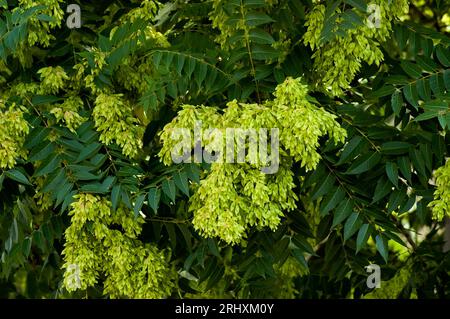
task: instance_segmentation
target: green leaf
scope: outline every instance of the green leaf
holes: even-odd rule
[[[138,217],[143,205],[145,198],[145,194],[140,194],[136,199],[134,207],[134,217],[136,218]]]
[[[266,14],[262,13],[253,12],[248,14],[245,17],[245,24],[251,27],[255,27],[260,25],[269,23],[274,21],[271,17]]]
[[[187,174],[183,171],[176,171],[173,175],[174,181],[176,185],[182,192],[188,196],[189,196],[189,187]]]
[[[129,192],[123,187],[122,186],[121,193],[121,199],[122,201],[128,208],[133,209],[133,208],[130,201]]]
[[[389,179],[393,184],[397,189],[398,187],[398,166],[395,164],[397,163],[389,162],[387,163],[386,164],[386,173]]]
[[[50,95],[35,95],[32,99],[32,104],[36,106],[44,104],[52,104],[54,103],[62,100],[62,98]]]
[[[433,134],[432,138],[432,142],[431,144],[433,152],[436,158],[440,160],[443,159],[444,154],[446,154],[447,145],[444,138],[438,134]]]
[[[320,34],[319,43],[322,44],[326,43],[332,39],[334,35],[334,30],[336,26],[336,20],[338,16],[336,12],[337,7],[340,5],[341,1],[329,1],[326,7],[325,14],[325,19],[323,27]]]
[[[381,159],[381,155],[377,152],[373,153],[367,153],[358,158],[349,168],[345,173],[351,175],[360,174],[368,171],[374,167],[379,163]]]
[[[125,41],[124,44],[118,47],[110,53],[107,59],[108,64],[113,68],[117,67],[120,63],[120,61],[123,61],[126,56],[131,53],[130,41]]]
[[[419,98],[417,89],[415,85],[409,84],[410,85],[406,85],[403,89],[404,96],[405,98],[411,106],[412,105],[417,111],[419,106],[418,102]]]
[[[429,59],[431,56],[433,52],[434,48],[434,44],[432,39],[428,38],[422,38],[421,41],[421,46],[425,57]],[[417,55],[416,58],[417,60]]]
[[[193,251],[192,250],[192,236],[188,226],[186,225],[181,224],[177,224],[178,228],[182,234],[187,246],[189,252]]]
[[[109,39],[109,38],[106,37],[100,34],[98,40],[98,46],[102,52],[107,52],[112,50],[112,45]]]
[[[428,80],[424,80],[423,78],[418,80],[416,85],[418,90],[419,97],[423,100],[426,101],[431,99],[431,88]]]
[[[24,201],[23,203],[19,198],[17,201],[17,207],[18,207],[20,212],[19,219],[20,223],[22,223],[28,225],[29,225],[32,220],[32,214],[26,202]]]
[[[177,57],[176,70],[179,76],[180,75],[181,77],[181,73],[185,64],[185,55],[181,54],[178,54]]]
[[[339,29],[337,31],[338,34],[344,34],[344,35],[350,30],[364,25],[364,21],[362,17],[352,9],[347,9],[340,15],[341,21],[339,25]]]
[[[172,82],[168,82],[170,83],[167,83],[167,92],[170,97],[174,99],[176,99],[178,97],[178,93],[176,83]]]
[[[401,245],[405,247],[407,247],[407,245],[399,236],[394,233],[390,231],[385,231],[383,234],[388,240],[391,239],[395,241]]]
[[[55,146],[53,143],[49,143],[45,141],[44,142],[40,144],[38,148],[33,149],[33,150],[30,154],[29,161],[31,162],[42,161],[55,151]]]
[[[450,92],[450,69],[446,69],[448,70],[444,70],[443,74],[444,82],[445,86],[447,90],[447,92]]]
[[[175,227],[172,223],[165,223],[164,225],[166,229],[169,236],[169,239],[172,249],[175,250],[177,243],[177,241]]]
[[[57,193],[57,199],[55,204],[55,208],[56,207],[63,202],[63,201],[73,188],[74,186],[74,184],[66,181],[63,185],[59,187],[59,189]]]
[[[344,147],[341,154],[338,162],[337,165],[340,165],[347,162],[355,157],[358,153],[364,144],[364,139],[360,136],[354,136]]]
[[[336,179],[335,178],[330,172],[325,179],[321,182],[319,181],[316,187],[313,191],[311,195],[311,199],[314,200],[319,199],[317,198],[321,197],[326,194],[330,191],[334,184]]]
[[[121,189],[121,185],[119,184],[114,186],[111,192],[111,199],[112,207],[113,211],[116,211],[118,206],[120,197]]]
[[[387,179],[383,178],[378,181],[375,189],[374,194],[372,201],[372,203],[376,203],[377,202],[383,198],[392,191],[392,185],[390,181]]]
[[[6,36],[4,36],[4,44],[5,46],[8,50],[13,52],[16,51],[16,48],[20,40],[20,28],[18,27],[14,27],[13,29],[6,34]]]
[[[345,196],[345,192],[342,187],[339,186],[336,190],[336,191],[332,193],[328,196],[322,201],[321,206],[320,212],[321,216],[325,216],[328,212],[335,208],[342,200]]]
[[[445,100],[438,99],[431,101],[426,101],[428,102],[424,103],[423,108],[427,111],[434,111],[444,114],[449,111],[450,106],[450,102]]]
[[[421,68],[417,65],[408,61],[401,61],[400,66],[401,64],[402,69],[410,76],[413,78],[419,78],[422,74],[422,72]]]
[[[77,154],[81,152],[84,148],[84,145],[76,140],[72,139],[70,139],[60,138],[58,142],[62,145],[69,150],[76,152]],[[94,139],[96,136],[96,134],[97,133],[93,132],[95,135],[93,135]],[[96,156],[100,155],[101,154],[97,154]]]
[[[159,205],[161,194],[161,190],[158,188],[151,188],[148,193],[148,201],[149,205],[153,210],[156,215]]]
[[[362,223],[359,213],[353,212],[347,220],[344,226],[344,241],[348,240],[352,235],[356,233],[360,227]]]
[[[399,115],[403,106],[403,99],[402,95],[400,91],[395,91],[391,98],[391,105],[394,113],[397,117]]]
[[[416,60],[420,67],[424,70],[430,73],[432,73],[436,71],[439,67],[433,60],[425,56],[416,56]]]
[[[260,44],[271,44],[275,42],[275,41],[271,35],[265,31],[260,29],[251,29],[249,33],[249,39],[254,42]]]
[[[402,154],[407,153],[412,146],[410,143],[397,141],[392,141],[394,142],[387,142],[382,144],[381,147],[381,151],[386,154],[391,155],[398,155]]]
[[[31,186],[32,185],[29,181],[28,179],[23,173],[16,169],[12,169],[12,170],[7,171],[6,170],[5,175],[11,179],[23,184]]]
[[[309,243],[304,237],[300,235],[295,235],[297,236],[292,237],[292,241],[295,245],[298,248],[303,252],[305,252],[311,255],[313,255],[317,256],[313,248]]]
[[[56,156],[51,159],[51,160],[47,162],[43,162],[37,171],[35,172],[34,177],[39,177],[50,173],[60,167],[60,160],[59,156]]]
[[[407,32],[407,28],[404,26],[396,24],[394,24],[395,37],[399,46],[400,50],[404,50],[406,46],[407,40],[408,42]]]
[[[403,156],[397,160],[397,164],[403,176],[411,183],[411,164],[409,158],[405,156]]]
[[[41,226],[40,230],[41,228],[42,234],[43,234],[46,241],[49,245],[49,247],[52,243],[54,238],[53,237],[53,233],[51,228],[51,224],[50,223],[46,223],[42,225]]]
[[[201,85],[205,79],[206,78],[207,70],[207,65],[203,63],[199,63],[196,68],[194,72],[195,80],[199,88],[201,87]]]
[[[420,144],[419,149],[421,155],[420,155],[424,161],[424,164],[426,168],[429,172],[432,172],[433,168],[432,167],[432,159],[433,155],[432,148],[430,144]]]
[[[214,271],[210,277],[206,286],[206,290],[210,290],[211,288],[215,287],[222,278],[225,272],[225,267],[216,267]]]
[[[80,191],[90,193],[99,194],[103,194],[107,192],[108,190],[102,184],[98,183],[95,183],[91,184],[83,185],[80,189]]]
[[[414,205],[417,201],[416,195],[415,197],[414,195],[407,198],[409,199],[405,202],[403,200],[403,204],[398,210],[399,213],[402,213],[410,211],[410,210]]]
[[[437,73],[431,75],[429,81],[430,86],[435,96],[438,97],[443,96],[445,92],[445,85],[442,77],[441,74]]]
[[[365,1],[363,0],[344,0],[345,3],[349,4],[354,7],[361,11],[362,12],[366,13],[367,11],[367,5]]]
[[[263,8],[266,4],[265,0],[243,0],[243,5],[248,8]]]
[[[308,268],[307,262],[304,256],[302,251],[299,249],[293,249],[292,251],[291,249],[292,255],[300,264],[301,265],[307,270]]]
[[[162,189],[165,195],[174,202],[175,202],[175,200],[176,190],[174,181],[171,179],[164,179],[162,183]]]
[[[46,14],[39,14],[35,17],[39,20],[49,22],[55,22],[56,20],[55,18]]]
[[[441,64],[446,67],[450,67],[450,51],[448,48],[444,48],[442,45],[438,45],[436,48],[436,55]]]
[[[26,237],[23,242],[22,245],[22,249],[23,255],[27,258],[28,258],[31,250],[32,241],[30,237]]]
[[[160,26],[172,16],[171,13],[172,11],[177,9],[178,5],[178,4],[173,2],[169,2],[160,7],[160,8],[157,14],[154,19],[155,21],[156,22],[157,22],[155,26]]]
[[[434,118],[438,117],[440,113],[437,111],[427,111],[414,118],[414,121],[418,122],[423,121],[429,120]]]
[[[219,250],[216,243],[213,239],[209,238],[208,240],[207,238],[207,244],[209,251],[210,252],[215,256],[220,258],[220,255]]]
[[[273,73],[273,67],[269,65],[260,65],[255,68],[255,79],[259,81],[264,79],[272,75]]]
[[[30,149],[34,148],[36,146],[45,140],[48,135],[49,135],[50,131],[48,128],[46,128],[38,126],[31,131],[27,137],[27,139],[24,145],[25,148]]]
[[[152,56],[153,62],[153,66],[157,69],[160,65],[160,61],[161,63],[163,53],[159,51],[154,51]],[[118,34],[117,33],[117,30],[116,33],[114,35]]]
[[[371,234],[371,228],[369,224],[363,224],[359,230],[357,237],[356,245],[357,249],[356,252],[358,253],[366,244]]]
[[[254,45],[251,50],[251,54],[253,59],[256,60],[268,60],[277,58],[280,54],[280,52],[270,46]]]
[[[388,248],[386,239],[381,235],[377,235],[375,241],[376,239],[376,247],[378,251],[385,261],[387,264],[388,260]]]
[[[56,193],[57,190],[60,184],[66,179],[65,168],[63,168],[55,172],[50,176],[48,177],[46,181],[46,185],[44,186],[43,191],[46,192]]]
[[[32,16],[37,12],[42,10],[46,8],[46,6],[44,5],[36,5],[21,12],[20,10],[15,12],[17,12],[19,14],[20,20],[22,23],[29,19]]]
[[[185,66],[185,71],[188,78],[192,78],[191,77],[195,69],[196,65],[196,60],[192,58],[189,58],[188,61],[186,68]]]
[[[44,237],[41,231],[42,230],[37,230],[33,232],[32,239],[33,243],[43,252],[45,252],[46,248],[46,245]]]
[[[99,180],[103,176],[95,175],[86,170],[78,170],[73,172],[74,177],[78,180],[81,181]]]
[[[64,200],[61,206],[61,210],[60,211],[61,213],[65,211],[74,200],[74,198],[73,198],[77,193],[77,191],[75,190],[73,190],[65,196]]]
[[[395,91],[396,90],[394,86],[390,85],[384,85],[384,86],[377,90],[371,93],[369,97],[372,98],[379,98],[393,94]]]
[[[407,196],[406,191],[405,191],[402,189],[398,190],[396,190],[390,194],[388,202],[387,212],[390,213],[397,209],[399,206]]]
[[[333,220],[332,224],[332,228],[341,223],[353,212],[354,202],[350,199],[346,199],[345,201],[341,202],[335,211]]]
[[[114,184],[116,180],[116,177],[114,176],[107,176],[103,182],[102,181],[101,188],[105,191],[103,192],[107,192]]]
[[[13,243],[17,243],[18,242],[18,238],[19,234],[17,220],[18,219],[14,218],[10,228],[10,238],[11,238]]]
[[[81,152],[77,158],[75,162],[77,163],[90,158],[96,154],[97,154],[100,149],[102,146],[102,144],[100,143],[94,142],[85,147]]]

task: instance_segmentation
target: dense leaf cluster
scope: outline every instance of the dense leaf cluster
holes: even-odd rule
[[[60,0],[0,0],[0,297],[110,297],[114,298],[247,297],[314,298],[348,297],[429,298],[449,296],[450,254],[443,251],[444,217],[450,215],[449,139],[450,121],[450,50],[448,1],[309,0],[73,1],[81,6],[81,28],[70,29],[65,25],[67,3]],[[279,173],[265,176],[257,167],[245,164],[170,163],[170,129],[182,126],[192,130],[193,119],[202,119],[209,127],[280,127],[281,161]],[[366,286],[366,266],[372,262],[382,266],[383,289],[372,291]],[[369,5],[380,5],[379,26],[369,26]]]

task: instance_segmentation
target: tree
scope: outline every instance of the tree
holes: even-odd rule
[[[363,0],[312,1],[308,0],[111,1],[105,2],[46,0],[2,0],[0,4],[0,250],[0,296],[14,298],[46,297],[177,298],[181,297],[364,298],[432,298],[449,296],[450,254],[443,251],[446,216],[450,216],[449,106],[450,78],[449,1]],[[206,160],[221,154],[226,129],[237,129],[247,155],[241,163]],[[267,148],[278,153],[276,170],[267,172],[268,159],[251,155],[251,138],[246,141],[247,128],[279,141]],[[216,129],[198,144],[173,139],[175,131],[194,136],[199,124],[205,129]],[[381,266],[381,289],[372,289],[366,285],[368,264]],[[174,149],[181,145],[185,155],[201,154],[202,160],[173,162]]]

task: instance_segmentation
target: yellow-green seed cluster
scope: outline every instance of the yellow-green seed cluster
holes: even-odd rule
[[[0,142],[1,140],[0,149],[0,168],[4,169],[7,168],[11,168],[15,166],[19,157],[26,157],[26,152],[22,146],[29,131],[29,127],[27,121],[23,118],[24,113],[13,105],[9,107],[2,105],[2,101],[0,99]]]
[[[135,157],[142,147],[142,137],[144,132],[144,128],[138,125],[139,123],[132,113],[132,108],[123,98],[123,94],[102,94],[98,95],[95,101],[95,106],[92,114],[94,119],[95,125],[100,134],[100,141],[108,145],[114,141],[121,147],[124,154],[130,157]]]
[[[65,234],[66,243],[63,251],[64,259],[64,287],[70,292],[80,289],[84,290],[96,284],[100,275],[105,276],[103,292],[112,298],[126,297],[131,298],[164,298],[170,295],[173,287],[174,271],[167,265],[169,256],[164,252],[149,244],[144,244],[136,238],[141,233],[142,218],[134,219],[132,213],[120,206],[115,213],[111,209],[111,203],[104,198],[88,194],[79,194],[70,209],[71,225],[66,229]],[[120,226],[123,230],[111,229],[112,224]]]
[[[140,2],[140,6],[131,10],[124,16],[125,18],[131,20],[129,21],[134,21],[137,19],[142,19],[148,21],[149,21],[154,18],[154,17],[158,10],[158,7],[155,1],[151,0],[140,0],[137,2]]]
[[[79,114],[79,110],[83,108],[83,101],[78,96],[67,97],[63,103],[56,107],[52,108],[50,112],[55,116],[57,122],[63,122],[67,128],[73,132],[87,119],[83,117]]]
[[[46,67],[41,69],[36,73],[40,74],[41,80],[41,94],[54,94],[58,93],[60,89],[64,88],[66,82],[69,78],[64,70],[60,65],[55,67]]]
[[[344,35],[336,35],[328,43],[321,43],[321,33],[324,26],[325,14],[325,5],[318,2],[307,16],[307,21],[305,25],[308,27],[307,31],[304,36],[304,43],[310,46],[314,52],[313,56],[314,60],[314,67],[317,72],[318,86],[333,95],[338,95],[342,94],[344,90],[349,88],[351,82],[361,67],[363,62],[370,64],[375,64],[379,65],[383,59],[383,55],[379,43],[385,41],[391,32],[391,21],[398,18],[406,13],[408,9],[408,0],[395,0],[391,1],[377,0],[371,3],[379,6],[379,25],[375,26],[366,23],[350,29],[346,31]],[[366,16],[359,13],[365,21]]]
[[[442,221],[445,216],[450,216],[450,160],[447,160],[445,165],[437,169],[434,173],[435,179],[436,189],[434,193],[434,201],[430,202],[429,206],[432,210],[432,216],[434,220]]]
[[[278,128],[280,133],[280,159],[278,172],[274,174],[265,174],[260,169],[268,164],[260,160],[250,163],[248,154],[245,163],[238,164],[219,162],[212,163],[210,172],[201,182],[196,192],[190,199],[190,210],[194,213],[193,224],[196,230],[206,237],[218,237],[230,244],[240,243],[245,237],[248,229],[253,226],[259,229],[266,227],[275,230],[280,223],[284,211],[294,209],[297,197],[293,191],[294,183],[291,168],[293,159],[309,170],[315,168],[321,158],[317,151],[319,137],[327,134],[336,142],[344,142],[347,133],[335,120],[335,116],[311,104],[307,99],[307,87],[301,83],[301,79],[288,78],[285,82],[277,87],[274,100],[261,104],[244,104],[233,101],[228,103],[222,114],[214,107],[185,105],[173,122],[167,124],[160,135],[163,145],[159,155],[163,162],[168,165],[172,164],[171,152],[179,142],[171,136],[176,129],[183,128],[193,130],[197,121],[201,121],[203,129],[216,128],[222,131],[225,140],[227,128],[259,129],[264,128]],[[202,140],[202,146],[207,149],[210,141]]]
[[[328,135],[335,142],[344,142],[347,132],[336,123],[336,116],[328,112],[323,108],[319,108],[310,103],[306,98],[307,92],[307,86],[302,84],[299,79],[294,79],[288,78],[283,84],[278,86],[275,91],[275,99],[272,107],[282,128],[280,136],[280,140],[294,160],[300,162],[302,167],[311,170],[315,168],[319,162],[321,157],[316,151],[319,145],[319,140],[321,136]]]
[[[109,87],[99,87],[96,83],[96,79],[101,73],[106,64],[108,54],[95,47],[87,48],[92,55],[92,66],[86,57],[82,57],[78,63],[73,66],[73,70],[66,70],[60,66],[49,66],[39,69],[40,82],[24,82],[10,83],[9,89],[0,91],[0,98],[5,101],[16,95],[24,99],[31,104],[33,95],[49,95],[64,96],[64,101],[59,104],[43,103],[34,106],[38,112],[43,111],[53,114],[57,123],[64,125],[73,132],[87,119],[80,114],[84,104],[81,98],[82,91],[88,89],[97,97],[92,115],[101,136],[101,141],[107,144],[115,142],[121,147],[124,155],[134,158],[142,147],[142,138],[145,127],[149,122],[151,116],[143,111],[143,107],[132,97],[118,94]],[[15,50],[21,64],[26,67],[32,65],[32,52],[30,48],[37,44],[47,46],[53,38],[51,32],[53,28],[60,27],[64,17],[64,13],[60,6],[63,0],[19,0],[16,10],[33,8],[42,5],[46,8],[38,12],[52,17],[52,21],[42,21],[33,16],[28,24],[28,38],[24,43],[20,43],[21,49]],[[144,78],[153,71],[151,58],[147,57],[145,61],[139,60],[136,56],[132,55],[126,58],[114,74],[114,78],[131,94],[138,92],[140,96],[144,94],[148,85]],[[138,1],[140,5],[121,17],[121,23],[132,22],[139,18],[149,21],[155,16],[158,8],[156,2],[151,0]],[[150,23],[144,30],[139,30],[130,37],[138,39],[141,32],[145,33],[146,40],[153,40],[156,46],[166,47],[170,45],[163,34],[157,32]],[[0,60],[0,84],[12,73],[4,62]],[[9,151],[16,147],[9,141],[2,146],[11,154],[1,160],[11,162],[16,155]],[[119,25],[109,32],[111,39]],[[116,8],[113,4],[109,9],[113,12]],[[55,124],[50,118],[48,124]],[[143,44],[138,41],[138,45]]]
[[[51,34],[52,30],[61,26],[64,16],[64,12],[61,7],[63,0],[18,0],[18,6],[12,11],[29,9],[38,6],[46,6],[38,13],[48,15],[52,20],[48,21],[39,20],[36,16],[32,16],[29,20],[27,26],[27,38],[23,43],[19,43],[19,49],[14,52],[14,56],[18,58],[22,65],[31,66],[33,62],[32,50],[30,48],[36,45],[40,45],[44,47],[48,47],[51,41],[55,39],[54,35]]]

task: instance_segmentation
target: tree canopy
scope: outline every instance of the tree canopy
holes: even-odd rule
[[[441,298],[450,296],[450,254],[444,240],[450,231],[444,224],[450,213],[450,87],[450,2],[445,0],[174,0],[170,1],[136,0],[122,1],[0,0],[0,297],[9,298]],[[182,130],[195,134],[198,123],[221,134],[217,140],[208,134],[199,144],[184,143],[188,153],[212,154],[228,129],[251,129],[266,134],[275,130],[280,144],[268,146],[280,154],[275,172],[264,172],[268,160],[248,155],[243,162],[211,161],[173,162],[173,151],[178,145],[173,133]],[[381,266],[381,289],[372,289],[366,285],[368,264]]]

